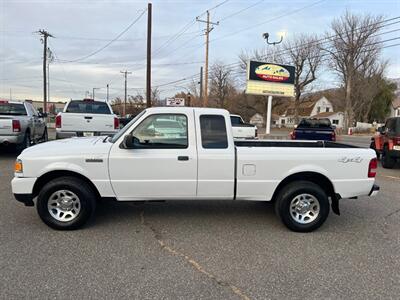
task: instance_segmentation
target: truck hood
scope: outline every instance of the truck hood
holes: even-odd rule
[[[103,142],[106,136],[98,136],[94,137],[77,137],[66,139],[51,141],[32,146],[24,150],[19,157],[20,158],[28,157],[32,156],[37,157],[64,156],[66,155],[71,156],[77,154],[81,155],[84,154],[107,154],[113,144],[107,141]]]

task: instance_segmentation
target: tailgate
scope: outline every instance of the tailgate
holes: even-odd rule
[[[67,113],[61,113],[61,131],[86,132],[110,132],[114,131],[114,115],[110,114],[105,115],[101,114],[89,114]]]
[[[323,130],[325,129],[301,129],[299,128],[295,130],[296,140],[320,140],[331,141],[332,139],[332,135],[333,131],[329,129]]]
[[[13,134],[12,129],[12,118],[8,117],[6,117],[0,116],[0,135],[9,135]]]

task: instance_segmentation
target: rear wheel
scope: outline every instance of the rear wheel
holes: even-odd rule
[[[330,208],[328,196],[322,188],[313,182],[305,181],[296,181],[289,184],[280,191],[275,202],[275,211],[285,225],[285,226],[294,231],[299,232],[310,232],[320,227],[328,217]]]
[[[23,142],[21,144],[17,145],[17,149],[18,151],[22,151],[27,148],[31,146],[31,139],[29,131],[27,131],[24,136]]]
[[[37,205],[37,210],[40,217],[47,225],[55,229],[64,230],[71,230],[80,228],[93,216],[96,204],[96,197],[94,192],[87,183],[80,179],[72,177],[60,177],[49,182],[43,187],[38,196]]]
[[[385,168],[392,169],[394,166],[396,162],[396,160],[390,157],[389,153],[389,149],[388,149],[387,145],[385,145],[382,154],[382,158],[381,163],[382,161],[382,166]]]
[[[47,128],[45,128],[41,139],[42,142],[47,142],[48,140],[48,132]]]

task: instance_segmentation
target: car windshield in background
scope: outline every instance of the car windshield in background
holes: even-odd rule
[[[329,119],[302,119],[299,124],[298,127],[299,128],[331,128],[331,123]]]
[[[71,101],[68,106],[66,110],[67,113],[77,113],[96,114],[111,114],[111,112],[108,106],[105,102],[95,101]]]
[[[24,104],[6,103],[0,103],[0,115],[27,115],[27,113]]]

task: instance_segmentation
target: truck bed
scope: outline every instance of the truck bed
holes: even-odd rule
[[[252,141],[244,140],[235,140],[234,143],[236,147],[296,147],[307,148],[305,147],[312,148],[361,148],[359,147],[347,144],[340,143],[328,141],[300,141],[292,140],[294,141],[288,140],[256,140]]]

